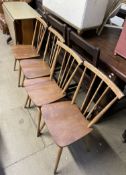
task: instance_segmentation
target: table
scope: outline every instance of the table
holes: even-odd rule
[[[105,27],[102,32],[100,36],[98,36],[94,33],[96,32],[89,32],[84,34],[83,37],[84,39],[95,46],[100,48],[101,52],[99,64],[99,67],[101,67],[101,64],[105,64],[103,65],[108,67],[111,73],[112,71],[118,78],[124,82],[125,85],[126,81],[126,60],[123,58],[119,56],[114,56],[114,52],[116,45],[117,42],[119,38],[121,31],[120,29],[112,28],[107,28]],[[103,69],[106,69],[104,66]]]
[[[31,44],[32,37],[33,35],[34,25],[34,21],[36,17],[40,17],[40,15],[32,8],[25,2],[4,2],[3,4],[3,8],[6,21],[8,25],[9,31],[12,38],[14,44],[18,44],[16,43],[23,44]]]

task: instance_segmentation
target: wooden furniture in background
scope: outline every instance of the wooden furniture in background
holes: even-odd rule
[[[83,38],[73,31],[72,30],[71,28],[67,27],[67,44],[79,54],[80,54],[80,55],[84,61],[86,60],[88,61],[95,66],[98,67],[99,62],[100,50],[99,48],[95,47],[91,44],[90,45],[87,41],[86,42]]]
[[[114,52],[115,55],[119,55],[126,59],[126,20],[125,22],[123,28],[118,41]]]
[[[82,37],[89,43],[95,46],[100,48],[100,54],[98,68],[104,72],[104,73],[108,75],[108,76],[112,74],[113,77],[112,78],[115,83],[123,90],[126,82],[126,60],[123,58],[119,56],[115,56],[114,53],[115,48],[120,35],[121,31],[120,29],[108,28],[104,28],[100,36],[98,36],[92,31],[85,33]]]
[[[36,17],[40,17],[40,15],[25,2],[4,2],[3,4],[3,8],[5,17],[9,30],[11,36],[14,44],[31,44],[34,28],[34,20]]]
[[[64,36],[65,42],[66,40],[66,27],[67,25],[63,22],[60,20],[49,14],[46,14],[46,17],[49,24],[50,25],[56,29],[61,35],[62,33],[63,38]]]
[[[86,61],[84,63],[84,68],[79,83],[73,96],[72,101],[58,102],[50,104],[44,105],[41,109],[45,123],[43,123],[43,127],[46,124],[55,142],[58,146],[59,147],[58,154],[54,171],[54,173],[56,173],[60,158],[63,148],[73,143],[89,134],[93,129],[92,127],[103,115],[117,100],[122,98],[124,95],[116,85],[106,76],[100,71],[92,65]],[[85,94],[85,89],[83,96],[82,93],[83,89],[81,89],[82,86],[82,84],[85,80],[85,76],[88,71],[92,72],[93,76],[92,80],[90,82],[89,87],[86,93]],[[104,102],[104,106],[101,106],[102,102],[106,96],[110,93],[112,98],[105,104]],[[82,97],[81,104],[77,104],[77,100],[80,90],[81,90],[81,97]]]

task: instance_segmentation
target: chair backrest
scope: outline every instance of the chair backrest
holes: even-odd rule
[[[56,45],[56,49],[55,56],[51,70],[50,78],[56,77],[56,80],[58,85],[63,91],[63,93],[66,92],[66,91],[69,86],[75,79],[74,79],[77,72],[80,66],[83,62],[79,56],[71,49],[63,43],[59,41],[57,41]],[[58,72],[57,70],[57,64],[59,65],[60,64]]]
[[[77,99],[80,92],[80,90],[84,92],[83,96],[81,93],[81,97],[83,97],[80,102],[79,107],[86,119],[90,120],[88,127],[90,127],[98,121],[103,115],[114,103],[117,99],[121,99],[124,95],[118,87],[105,75],[99,70],[95,67],[86,61],[85,61],[83,65],[84,65],[84,70],[82,74],[79,82],[75,92],[72,99],[72,104],[77,103]],[[87,83],[85,77],[87,72],[88,72],[91,71],[93,75],[92,80],[91,79],[89,83],[88,81],[88,88],[83,87],[81,86]]]
[[[53,28],[51,27],[49,27],[48,30],[48,35],[47,39],[44,53],[43,58],[43,60],[46,60],[46,58],[51,69],[52,65],[53,62],[54,58],[54,57],[56,50],[56,43],[57,41],[61,41],[63,44],[65,41],[62,35]]]
[[[69,28],[67,30],[67,43],[68,45],[82,56],[82,59],[89,61],[90,63],[97,67],[98,65],[99,58],[100,54],[100,49],[95,47],[94,46],[90,44],[86,41],[80,36]]]
[[[47,26],[46,22],[42,19],[40,18],[36,18],[35,29],[34,30],[32,42],[32,46],[36,48],[37,53],[39,53],[39,52],[41,48],[42,43],[44,39],[45,34],[48,26]]]

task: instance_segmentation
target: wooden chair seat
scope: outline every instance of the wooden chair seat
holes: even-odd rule
[[[43,117],[46,124],[54,140],[58,146],[63,147],[69,145],[74,142],[90,133],[92,130],[92,128],[88,128],[88,125],[89,123],[84,117],[77,106],[76,104],[72,105],[70,101],[65,101],[67,102],[63,102],[53,103],[49,105],[45,105],[41,108]]]
[[[15,59],[20,60],[24,59],[28,59],[31,58],[29,59],[40,56],[37,52],[37,51],[33,46],[29,45],[15,45],[17,46],[12,46],[12,51],[15,58]]]
[[[20,63],[21,68],[23,73],[27,79],[37,78],[47,76],[51,75],[50,74],[50,69],[47,63],[41,59],[33,59],[29,61],[27,60],[22,60]]]
[[[39,63],[43,62],[43,59],[41,58],[36,58],[38,59],[31,58],[33,59],[28,60],[30,59],[21,60],[20,63],[20,65],[27,68],[29,64],[30,65],[38,64],[39,61]]]
[[[35,105],[38,106],[38,107],[43,105],[46,104],[57,101],[59,99],[63,98],[65,95],[65,93],[63,93],[61,88],[59,87],[55,81],[55,80],[46,81],[46,76],[45,78],[45,82],[38,83],[30,86],[26,86],[25,88],[29,96],[32,100]]]

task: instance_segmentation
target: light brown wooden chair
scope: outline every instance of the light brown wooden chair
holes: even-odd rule
[[[38,124],[37,129],[37,136],[41,135],[40,134],[41,111],[41,107],[45,104],[51,103],[63,98],[66,94],[66,91],[69,87],[74,81],[74,78],[76,74],[78,69],[83,62],[82,61],[80,57],[72,50],[67,46],[61,42],[59,41],[57,41],[56,46],[55,57],[53,61],[52,66],[50,70],[50,77],[45,77],[34,79],[26,79],[24,83],[24,86],[28,94],[28,96],[26,102],[25,107],[29,106],[31,102],[32,101],[39,110]]]
[[[47,29],[47,25],[45,21],[44,20],[40,18],[36,18],[36,22],[34,31],[33,36],[32,42],[31,45],[22,45],[24,44],[18,45],[18,44],[11,47],[12,51],[14,55],[15,60],[14,65],[14,69],[15,71],[17,61],[19,61],[25,59],[29,59],[33,58],[38,57],[40,56],[40,52],[39,54],[41,47],[42,43]]]
[[[106,76],[100,71],[92,65],[86,61],[84,63],[84,70],[81,76],[80,80],[73,96],[72,101],[58,102],[50,104],[44,105],[41,109],[42,114],[44,122],[42,126],[42,128],[46,125],[53,138],[53,139],[58,146],[59,147],[58,154],[54,171],[54,173],[56,173],[60,158],[63,148],[69,145],[82,138],[88,134],[93,130],[93,126],[105,113],[117,100],[122,98],[124,95],[116,85]],[[91,81],[87,83],[85,78],[88,71],[88,74],[90,70],[93,74],[93,76]],[[83,98],[78,102],[78,95]],[[84,92],[84,94],[83,95],[80,93]]]
[[[58,40],[64,43],[65,41],[64,39],[54,28],[50,27],[48,29],[48,33],[47,42],[45,48],[44,55],[43,53],[43,58],[39,59],[30,59],[22,60],[20,61],[19,76],[19,85],[20,87],[21,72],[23,73],[23,77],[22,86],[25,78],[30,79],[42,77],[51,75],[50,74],[50,69],[52,65],[54,57],[56,43]]]

